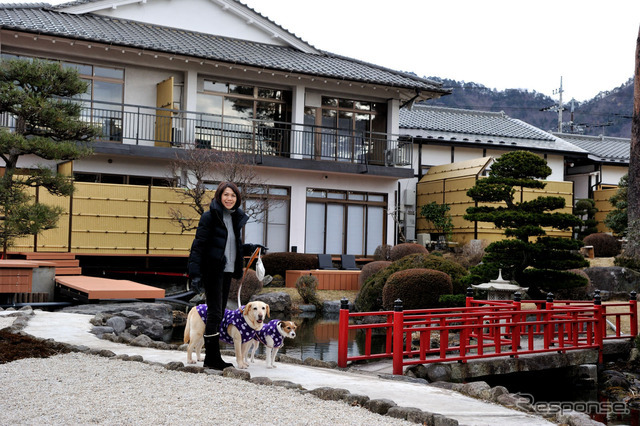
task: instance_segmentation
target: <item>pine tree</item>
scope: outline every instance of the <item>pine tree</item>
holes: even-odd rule
[[[598,210],[593,199],[579,199],[574,206],[573,214],[580,218],[585,222],[582,225],[575,227],[574,231],[577,239],[581,240],[588,235],[599,232],[597,228],[598,221],[594,218]]]
[[[87,83],[81,80],[75,70],[62,68],[60,63],[36,60],[11,60],[0,63],[0,113],[5,127],[0,127],[0,158],[5,162],[0,179],[0,240],[4,254],[15,238],[28,235],[34,235],[55,227],[63,209],[39,203],[28,188],[42,188],[55,195],[63,196],[70,195],[74,189],[71,178],[58,174],[55,163],[51,168],[52,163],[65,162],[80,158],[91,152],[87,145],[99,130],[80,118],[81,104],[68,99],[87,91]],[[26,161],[19,164],[19,160],[26,156],[38,158],[39,164],[31,164]]]
[[[588,266],[588,262],[577,252],[582,243],[569,239],[547,237],[544,228],[548,227],[560,230],[572,229],[582,224],[582,220],[572,214],[552,211],[565,208],[565,200],[561,197],[542,196],[530,201],[515,201],[516,188],[545,189],[546,183],[541,180],[552,174],[545,160],[534,154],[524,151],[515,151],[504,154],[493,163],[488,177],[479,180],[466,194],[482,206],[468,208],[464,218],[471,221],[490,222],[500,229],[504,229],[505,236],[512,238],[492,243],[486,248],[483,263],[473,268],[467,280],[467,284],[475,284],[495,279],[500,268],[505,278],[514,280],[524,287],[529,287],[529,295],[537,297],[547,292],[554,292],[561,289],[583,286],[587,283],[586,279],[565,270]]]

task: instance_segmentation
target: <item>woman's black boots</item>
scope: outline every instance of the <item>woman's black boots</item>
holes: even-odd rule
[[[206,368],[209,368],[217,370],[223,370],[228,367],[232,367],[234,365],[226,362],[221,358],[220,350],[219,333],[216,333],[212,335],[204,335],[205,345],[205,357],[203,366]]]

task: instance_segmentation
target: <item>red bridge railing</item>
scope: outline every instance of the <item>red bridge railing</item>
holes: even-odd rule
[[[553,295],[549,294],[546,301],[527,301],[528,306],[535,304],[535,309],[524,309],[518,293],[513,301],[473,300],[472,293],[467,295],[466,307],[417,310],[403,310],[401,301],[397,300],[393,311],[367,312],[349,312],[347,299],[342,300],[339,320],[338,363],[339,367],[346,367],[348,362],[392,358],[393,362],[393,374],[403,374],[404,367],[419,364],[456,361],[463,362],[475,359],[508,356],[516,358],[520,355],[550,352],[564,353],[571,350],[588,349],[597,349],[602,363],[603,341],[607,339],[633,338],[638,334],[636,292],[631,292],[629,301],[602,305],[598,290],[593,302],[579,301],[553,301]],[[352,329],[364,334],[364,349],[360,355],[348,356],[349,333]],[[383,337],[383,349],[373,352],[373,335]],[[623,333],[621,327],[626,316],[629,322],[629,333]],[[439,346],[431,345],[434,340],[439,340]]]

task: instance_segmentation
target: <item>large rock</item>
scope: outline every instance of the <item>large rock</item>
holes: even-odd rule
[[[106,320],[107,327],[108,326],[112,328],[116,334],[118,334],[122,333],[127,327],[127,323],[123,317],[118,316],[114,316]]]
[[[171,305],[163,303],[131,302],[133,303],[122,303],[88,304],[65,307],[59,311],[63,312],[85,314],[115,314],[132,320],[144,317],[153,319],[160,322],[164,328],[173,326],[173,315]],[[104,315],[105,318],[110,315]]]
[[[153,319],[149,318],[142,318],[134,321],[129,329],[131,334],[135,336],[144,335],[149,337],[154,340],[163,340],[164,334],[164,328],[161,323]]]
[[[134,303],[88,304],[68,307],[61,310],[65,312],[88,314],[95,314],[91,321],[94,326],[93,332],[100,336],[115,332],[119,337],[128,342],[132,340],[137,336],[144,335],[155,341],[167,341],[171,339],[174,321],[172,308],[170,304],[160,303],[132,302]]]
[[[589,277],[594,288],[600,290],[604,301],[609,297],[624,298],[628,297],[630,292],[638,289],[640,282],[640,273],[624,267],[613,266],[611,267],[590,267],[583,270]]]
[[[292,305],[291,298],[286,292],[275,292],[271,293],[266,293],[252,296],[250,301],[261,301],[268,304],[271,312],[286,313],[290,313]]]

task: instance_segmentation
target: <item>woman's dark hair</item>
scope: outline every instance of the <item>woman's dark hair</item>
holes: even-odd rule
[[[230,188],[236,195],[237,199],[233,209],[237,209],[241,204],[242,200],[241,199],[241,194],[238,188],[234,183],[227,181],[222,181],[218,186],[215,192],[214,198],[221,206],[223,205],[221,199],[222,194],[226,188]]]

